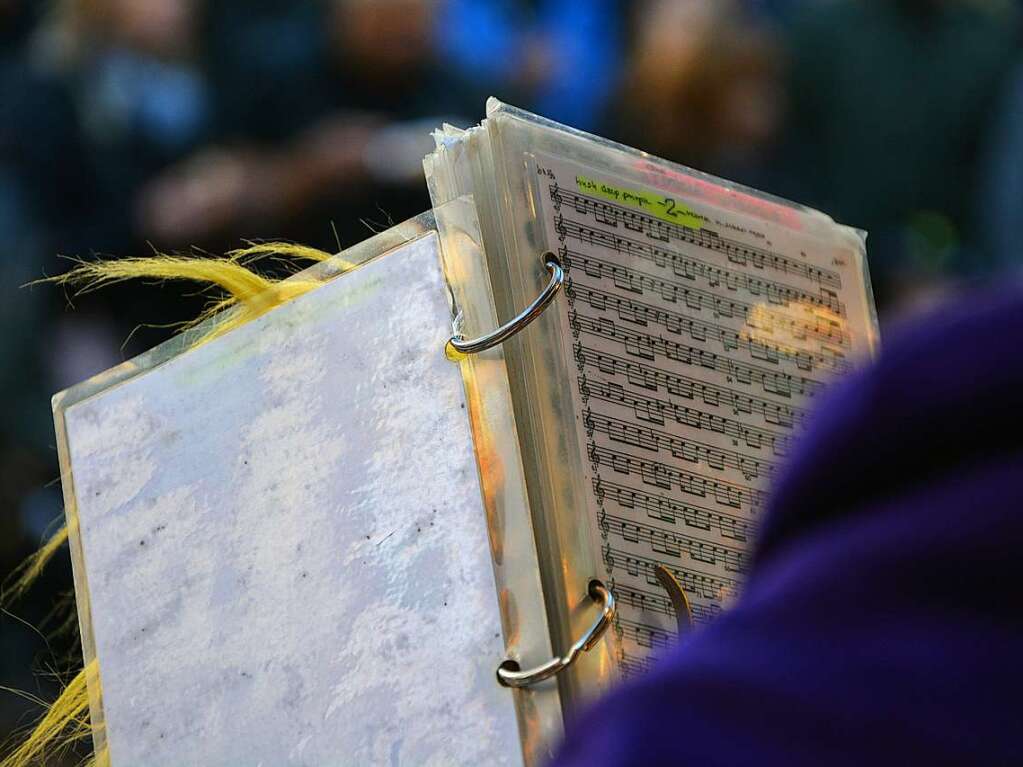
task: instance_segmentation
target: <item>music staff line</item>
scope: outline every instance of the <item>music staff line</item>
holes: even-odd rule
[[[624,509],[640,509],[646,512],[648,518],[673,525],[680,523],[689,528],[710,532],[716,528],[723,537],[742,543],[746,542],[752,537],[753,524],[745,519],[662,496],[651,496],[641,490],[605,480],[598,476],[593,479],[593,491],[602,507],[605,500],[611,500]]]
[[[570,326],[575,336],[582,333],[619,342],[628,354],[653,362],[658,356],[687,365],[714,370],[745,385],[759,384],[766,393],[788,398],[794,393],[802,395],[811,395],[823,385],[819,380],[772,371],[752,364],[734,361],[725,356],[672,341],[663,337],[620,329],[612,319],[581,314],[572,306],[568,313]]]
[[[572,278],[565,278],[565,292],[571,301],[581,300],[597,311],[615,310],[621,320],[645,327],[652,324],[661,326],[670,333],[677,335],[688,334],[693,341],[705,342],[709,339],[719,342],[725,352],[743,349],[753,358],[776,366],[787,360],[793,361],[800,370],[811,371],[819,367],[842,371],[848,367],[843,354],[821,344],[823,354],[795,349],[784,348],[721,325],[688,317],[605,291]]]
[[[845,316],[846,311],[836,292],[822,286],[819,293],[813,293],[785,283],[760,278],[744,272],[731,270],[673,250],[629,238],[622,235],[586,225],[560,215],[555,225],[559,234],[583,243],[598,245],[630,257],[635,257],[648,261],[659,268],[667,268],[670,261],[672,273],[677,277],[692,281],[699,277],[707,281],[708,287],[714,288],[723,284],[727,290],[736,291],[743,289],[751,295],[766,297],[769,303],[782,304],[794,302],[805,302],[825,308],[840,316]]]
[[[773,455],[781,457],[785,455],[789,439],[784,435],[764,429],[751,426],[739,421],[652,397],[645,396],[626,389],[619,383],[591,378],[584,374],[577,377],[577,384],[584,403],[592,399],[631,409],[637,420],[658,425],[665,425],[669,419],[682,426],[723,435],[745,443],[749,448],[758,449],[769,448]]]
[[[626,678],[638,674],[643,673],[649,670],[653,667],[653,659],[645,657],[636,656],[622,650],[618,655],[618,662],[623,674]]]
[[[610,202],[601,201],[584,194],[563,191],[556,182],[548,188],[555,211],[560,211],[561,204],[569,204],[580,215],[592,214],[596,222],[616,228],[619,222],[627,229],[645,234],[652,239],[668,242],[672,239],[723,253],[730,262],[743,266],[751,264],[758,269],[769,268],[782,273],[793,274],[835,289],[841,289],[841,277],[837,272],[788,258],[779,254],[727,238],[708,228],[697,229],[659,220],[651,216],[622,207]]]
[[[755,511],[763,505],[765,494],[760,490],[723,480],[702,477],[657,461],[644,459],[591,442],[588,446],[588,457],[595,467],[605,466],[619,474],[639,477],[644,484],[670,491],[677,486],[683,493],[702,498],[712,498],[721,505],[737,509],[745,507]]]
[[[605,434],[611,441],[650,451],[658,455],[664,449],[674,458],[695,464],[704,464],[710,468],[719,471],[733,469],[741,472],[748,481],[764,476],[769,476],[777,469],[774,464],[738,451],[724,449],[651,428],[643,427],[600,413],[593,412],[592,408],[587,408],[583,415],[583,423],[589,437],[595,434]]]
[[[663,562],[614,548],[608,544],[603,549],[606,564],[611,572],[620,563],[631,576],[637,577],[642,575],[650,586],[660,586],[653,572],[659,563],[669,569],[690,596],[720,602],[737,592],[738,582],[733,579],[715,576],[690,568],[684,568],[670,562]]]
[[[732,548],[650,525],[634,522],[620,516],[604,512],[600,515],[599,522],[601,530],[608,535],[618,535],[624,542],[649,544],[653,553],[680,560],[683,553],[687,553],[692,561],[722,567],[726,572],[745,573],[746,557],[741,549]]]
[[[691,400],[700,399],[708,406],[717,407],[723,404],[732,408],[733,413],[760,414],[767,423],[792,428],[805,416],[804,411],[798,408],[747,395],[725,386],[708,383],[650,365],[594,350],[577,341],[573,348],[577,364],[594,368],[606,375],[624,375],[628,383],[647,390],[657,392],[662,386],[668,394]]]
[[[648,591],[635,587],[615,582],[613,586],[615,595],[619,602],[639,609],[644,611],[674,618],[675,612],[670,600],[667,596]],[[716,605],[709,605],[697,602],[691,602],[690,607],[694,623],[704,623],[708,622],[721,613],[721,608]]]
[[[569,274],[580,271],[588,277],[600,280],[608,279],[619,289],[638,295],[646,295],[646,289],[656,293],[661,299],[676,304],[682,303],[688,308],[700,312],[707,310],[718,318],[735,318],[745,321],[756,320],[758,311],[762,314],[763,304],[756,305],[725,297],[710,291],[687,287],[642,271],[576,252],[563,246],[558,252]],[[844,326],[844,320],[823,316],[817,311],[811,311],[812,321],[777,313],[770,314],[770,319],[788,328],[793,338],[804,340],[811,336],[822,343],[835,344],[847,349],[851,347],[851,336]]]
[[[674,633],[669,631],[640,622],[627,619],[619,616],[616,622],[623,637],[630,639],[640,646],[650,649],[664,649],[668,647],[674,642],[676,637]]]

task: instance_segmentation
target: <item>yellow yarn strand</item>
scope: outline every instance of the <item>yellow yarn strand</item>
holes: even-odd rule
[[[74,677],[26,739],[12,752],[0,762],[0,767],[28,767],[44,764],[47,759],[63,753],[76,743],[89,737],[92,733],[89,716],[89,685],[99,685],[98,664],[94,659]],[[98,754],[93,763],[98,767],[100,763]]]
[[[319,262],[327,260],[335,256],[325,251],[315,248],[298,244],[281,242],[270,242],[266,243],[250,243],[248,247],[231,250],[225,255],[233,261],[244,261],[271,255],[279,255]],[[346,269],[351,268],[351,264],[341,264]]]
[[[231,259],[193,258],[158,254],[150,257],[133,258],[79,263],[77,267],[51,280],[57,284],[80,286],[77,293],[87,293],[104,286],[135,279],[184,280],[210,283],[221,287],[239,301],[249,300],[268,290],[274,283]]]
[[[68,541],[68,530],[66,526],[56,531],[41,548],[31,555],[7,577],[11,584],[4,592],[0,598],[0,604],[6,604],[22,596],[38,578],[56,553]]]
[[[185,328],[193,327],[240,304],[246,308],[223,320],[200,343],[223,334],[306,292],[320,284],[312,281],[272,280],[251,270],[246,263],[271,255],[281,256],[298,261],[322,262],[335,257],[328,252],[312,247],[286,242],[251,243],[246,247],[229,251],[226,258],[216,258],[158,254],[147,257],[81,262],[75,268],[60,276],[42,281],[76,287],[79,294],[93,291],[104,286],[134,279],[183,280],[214,285],[224,290],[228,295],[210,304],[194,321],[183,324]],[[352,268],[354,264],[339,262],[342,271]]]
[[[309,281],[288,280],[275,283],[263,293],[241,302],[234,313],[226,316],[206,335],[196,343],[204,343],[222,335],[319,286],[321,283]],[[235,306],[239,301],[232,296],[213,305],[204,314],[203,319],[221,315],[224,309]]]

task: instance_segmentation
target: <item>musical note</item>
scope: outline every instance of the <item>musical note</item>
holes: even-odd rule
[[[621,516],[609,514],[605,511],[602,517],[602,529],[605,534],[619,536],[622,541],[632,543],[642,542],[649,545],[651,551],[678,559],[684,551],[693,561],[714,565],[720,565],[726,572],[741,573],[745,571],[748,557],[742,549],[706,541],[697,537],[640,523],[633,523]]]
[[[641,458],[592,443],[589,448],[589,457],[596,467],[605,466],[619,474],[637,477],[646,485],[656,486],[666,490],[679,489],[682,493],[703,498],[711,498],[724,505],[738,509],[745,508],[754,512],[762,506],[765,493],[752,487],[717,479],[713,479],[650,459]]]
[[[596,222],[616,228],[619,221],[642,222],[644,233],[652,239],[664,242],[673,240],[706,248],[724,254],[730,262],[743,266],[751,265],[757,269],[769,269],[798,276],[830,288],[842,288],[841,277],[837,272],[748,245],[726,238],[707,228],[696,229],[667,222],[594,199],[580,193],[559,190],[555,193],[552,188],[551,197],[556,197],[562,202],[569,200],[578,213],[592,215]]]
[[[811,371],[816,368],[845,371],[850,364],[834,350],[818,354],[785,345],[773,345],[766,342],[763,335],[758,339],[737,333],[734,329],[712,322],[704,321],[593,287],[585,283],[575,283],[571,297],[597,311],[615,311],[620,320],[643,327],[659,324],[672,334],[687,334],[693,341],[703,343],[709,339],[721,343],[723,351],[747,350],[752,358],[777,366],[783,360],[790,362],[798,369]],[[822,331],[819,335],[821,342],[830,342],[830,331]],[[797,320],[790,319],[785,328],[791,334]],[[804,328],[805,335],[810,332]]]
[[[775,304],[805,304],[819,306],[840,317],[846,316],[846,309],[835,291],[823,287],[813,291],[715,265],[701,259],[671,251],[661,247],[597,229],[573,220],[562,218],[560,222],[568,238],[584,244],[600,245],[621,255],[645,260],[662,269],[670,265],[674,276],[690,282],[702,279],[709,288],[716,288],[723,284],[729,292],[744,290],[752,296],[763,296]],[[585,257],[593,263],[611,263],[594,254],[585,254],[566,245],[567,257]],[[626,274],[625,263],[617,267]],[[667,285],[679,284],[667,278]],[[659,278],[647,273],[651,280]]]
[[[621,343],[628,354],[653,362],[660,355],[669,360],[693,367],[699,367],[717,371],[744,384],[760,384],[766,392],[789,398],[795,393],[809,395],[817,391],[822,385],[821,381],[802,376],[779,373],[757,366],[736,361],[725,356],[679,343],[663,337],[618,328],[615,322],[605,317],[594,317],[573,311],[572,328],[579,333],[584,333]]]
[[[737,451],[722,449],[690,439],[684,439],[660,430],[634,425],[616,418],[593,412],[591,408],[586,408],[584,422],[589,437],[594,433],[606,434],[610,440],[657,453],[663,450],[675,457],[691,463],[703,462],[716,469],[733,468],[742,472],[748,480],[772,473],[774,464],[744,454]]]
[[[675,615],[670,600],[663,592],[657,593],[630,584],[618,586],[615,592],[620,603],[634,607],[647,614],[668,616],[674,619]],[[694,622],[698,624],[707,623],[721,613],[721,606],[694,599],[689,603]]]
[[[699,598],[719,602],[736,593],[739,585],[735,578],[714,576],[693,568],[679,566],[675,563],[669,563],[669,569],[688,593]],[[650,586],[660,586],[653,571],[657,565],[662,563],[652,558],[630,553],[607,545],[608,555],[618,562],[622,562],[627,572],[636,577],[642,577]]]
[[[669,394],[689,400],[699,400],[712,407],[728,407],[735,414],[760,414],[767,423],[792,429],[804,417],[803,410],[788,404],[781,404],[746,394],[725,386],[714,385],[685,375],[672,373],[660,368],[610,354],[603,353],[578,342],[575,348],[575,360],[579,366],[594,368],[604,375],[623,376],[629,385],[655,392],[663,390]]]

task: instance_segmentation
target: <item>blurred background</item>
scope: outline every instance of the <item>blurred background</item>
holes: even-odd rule
[[[0,426],[0,574],[9,572],[38,546],[62,515],[49,395],[154,345],[173,332],[157,326],[195,317],[204,298],[142,285],[118,287],[73,300],[53,286],[20,287],[29,281],[68,269],[66,256],[133,255],[195,247],[219,253],[246,238],[284,238],[335,251],[429,207],[420,161],[433,144],[428,132],[445,120],[464,127],[479,122],[488,95],[679,162],[820,208],[843,222],[869,231],[868,250],[882,325],[972,281],[996,278],[1023,263],[1016,233],[1023,221],[1023,67],[1018,0],[244,0],[0,0],[0,383],[5,413]],[[74,621],[56,631],[72,612],[70,564],[62,554],[30,595],[0,614],[0,685],[48,698],[56,689],[46,674],[74,663]],[[0,738],[40,712],[25,698],[0,690]]]

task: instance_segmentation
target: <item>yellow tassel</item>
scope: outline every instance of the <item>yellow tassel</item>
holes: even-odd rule
[[[68,530],[65,525],[52,535],[42,547],[30,556],[15,570],[8,577],[8,581],[12,581],[11,585],[5,589],[0,602],[6,604],[22,596],[41,574],[56,553],[66,542],[68,538]]]
[[[224,289],[238,300],[250,299],[269,289],[273,283],[268,279],[229,259],[193,258],[157,254],[150,257],[117,259],[105,261],[83,262],[70,271],[50,280],[61,285],[80,285],[78,293],[88,293],[102,286],[140,278],[185,280],[211,283]]]
[[[26,739],[11,753],[0,761],[0,767],[29,767],[33,765],[44,764],[46,760],[64,753],[74,744],[87,738],[92,734],[89,716],[89,685],[99,685],[98,664],[95,659],[73,678]],[[94,762],[100,764],[98,757]]]
[[[293,259],[321,262],[334,257],[329,253],[312,247],[282,242],[263,243],[251,243],[246,247],[230,251],[225,258],[175,256],[158,253],[149,257],[83,262],[65,274],[44,280],[62,285],[79,286],[77,293],[88,293],[103,286],[135,279],[181,280],[212,284],[223,289],[227,295],[211,304],[193,322],[185,323],[184,327],[192,327],[241,304],[244,309],[226,317],[206,336],[198,340],[198,344],[223,334],[316,287],[320,283],[295,279],[275,281],[255,272],[244,264],[271,254]],[[344,270],[353,267],[350,263],[342,262],[338,265]]]
[[[226,315],[205,335],[195,343],[205,343],[255,319],[269,311],[319,286],[320,283],[308,281],[289,280],[272,284],[266,291],[246,300],[238,301],[233,297],[219,301],[208,309],[200,319],[204,320],[222,314],[226,308],[236,307],[234,312]]]
[[[243,261],[270,255],[280,255],[319,262],[327,260],[335,256],[327,252],[307,246],[297,244],[281,242],[270,242],[266,243],[250,243],[248,247],[229,251],[226,256],[235,261]],[[349,269],[353,265],[346,263],[342,263],[343,269]]]

